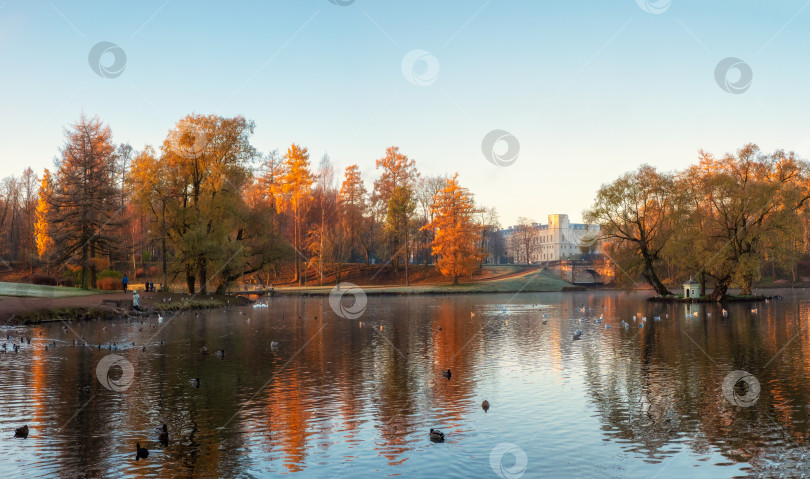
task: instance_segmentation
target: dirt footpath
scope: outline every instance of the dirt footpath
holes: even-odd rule
[[[92,309],[113,309],[115,305],[104,305],[104,301],[127,300],[131,301],[132,296],[131,292],[111,293],[69,297],[61,298],[0,296],[0,324],[4,324],[18,316],[26,315],[33,312],[54,309],[81,308]],[[159,301],[163,298],[169,296],[187,297],[186,295],[180,294],[146,293],[139,291],[141,307],[148,307],[155,301]]]

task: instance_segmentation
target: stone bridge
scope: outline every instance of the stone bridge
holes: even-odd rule
[[[615,278],[615,274],[613,262],[606,258],[599,258],[591,260],[567,260],[553,261],[542,263],[542,266],[548,271],[552,272],[565,281],[577,285],[592,286],[612,284]]]

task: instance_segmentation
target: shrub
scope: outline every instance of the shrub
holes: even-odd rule
[[[97,280],[108,278],[114,278],[120,280],[122,279],[123,275],[123,274],[117,271],[113,270],[106,269],[97,274]]]
[[[66,265],[66,267],[63,271],[61,275],[62,283],[70,282],[72,284],[81,284],[81,268],[73,265]]]
[[[42,285],[57,286],[57,278],[53,276],[38,273],[30,275],[29,282],[32,284],[38,285]]]
[[[111,277],[106,277],[96,281],[98,289],[107,290],[117,290],[121,288],[121,283],[119,279]]]

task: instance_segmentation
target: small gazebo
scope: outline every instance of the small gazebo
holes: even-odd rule
[[[700,286],[698,282],[691,278],[683,284],[684,292],[684,298],[695,298],[699,297],[699,286]]]

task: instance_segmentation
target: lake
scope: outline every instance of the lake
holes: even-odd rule
[[[810,292],[803,290],[768,291],[785,298],[764,303],[727,305],[727,318],[719,305],[653,304],[641,293],[603,292],[393,297],[369,297],[364,310],[347,294],[337,315],[326,298],[262,298],[268,307],[243,307],[132,321],[91,321],[1,329],[9,350],[0,354],[0,477],[354,477],[534,478],[539,477],[763,477],[783,472],[792,477],[807,469],[808,409],[810,405]],[[155,428],[167,423],[169,445],[159,443]],[[150,457],[135,461],[136,442],[149,449]],[[26,423],[30,429],[27,439],[14,438],[14,429]],[[445,433],[444,443],[431,442],[431,427]],[[10,346],[22,336],[33,338],[15,353]]]

